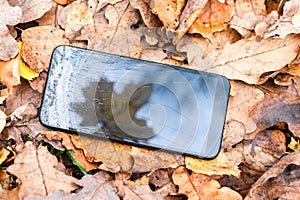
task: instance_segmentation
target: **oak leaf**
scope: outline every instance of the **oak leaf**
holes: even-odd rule
[[[15,86],[20,84],[20,61],[19,56],[20,58],[19,54],[18,56],[8,61],[0,61],[0,79],[3,84],[7,86],[9,95],[10,94],[12,94],[13,88]],[[18,45],[17,42],[16,44]]]
[[[32,21],[41,17],[47,12],[51,9],[52,5],[52,1],[50,0],[26,0],[22,1],[14,0],[8,0],[11,6],[19,6],[22,10],[21,24],[22,23],[24,23]]]
[[[300,188],[299,183],[300,165],[299,154],[300,156],[300,151],[297,151],[288,155],[287,155],[275,164],[258,179],[253,185],[245,199],[246,200],[255,199],[253,200],[274,199],[289,199],[291,200],[296,199],[300,199],[299,188]]]
[[[230,19],[234,13],[234,5],[232,5],[225,3],[220,3],[219,1],[215,0],[212,0],[208,1],[202,12],[201,12],[196,20],[190,28],[189,27],[188,33],[192,34],[194,33],[198,33],[202,35],[204,37],[211,38],[213,33],[219,31],[226,29],[227,25],[226,25],[230,20]]]
[[[51,26],[42,26],[40,27],[35,27],[27,29],[23,31],[21,37],[22,37],[23,45],[21,55],[24,60],[29,66],[29,67],[37,72],[40,72],[44,70],[48,70],[52,53],[55,47],[59,45],[68,45],[69,43],[65,36],[65,32],[63,30],[57,29]]]
[[[266,171],[269,167],[276,163],[286,152],[286,139],[284,133],[278,130],[265,130],[258,133],[255,138],[249,141],[249,144],[245,144],[244,147],[243,154],[245,159],[245,163],[252,169],[262,172]]]
[[[299,36],[295,35],[290,35],[283,39],[275,38],[269,38],[258,41],[254,38],[250,39],[242,39],[232,44],[228,44],[222,49],[213,49],[210,53],[206,54],[204,50],[192,39],[188,41],[181,47],[180,51],[184,51],[187,52],[187,58],[190,65],[202,71],[206,71],[220,74],[225,76],[230,79],[241,80],[249,84],[253,84],[258,82],[261,75],[266,72],[279,70],[289,63],[296,57],[298,44],[300,40]]]
[[[0,60],[8,60],[16,56],[18,52],[18,46],[13,36],[11,36],[9,30],[6,25],[14,25],[20,22],[21,14],[22,16],[22,11],[20,7],[14,7],[10,6],[8,2],[5,0],[1,0],[0,3]]]
[[[176,31],[178,34],[178,39],[182,38],[183,36],[189,29],[198,17],[199,15],[203,10],[208,0],[188,0],[180,16],[179,23],[179,25]]]
[[[178,0],[174,1],[170,0],[149,0],[148,3],[153,13],[157,15],[158,17],[162,22],[164,26],[173,30],[174,30],[178,27],[179,23],[179,18],[183,9],[185,5],[185,1],[183,0]]]
[[[289,34],[296,34],[300,33],[300,27],[298,23],[297,25],[297,15],[299,15],[300,3],[298,0],[292,0],[286,2],[283,9],[283,14],[276,23],[272,26],[265,32],[263,36],[266,38],[274,36],[279,36],[280,38],[284,38]]]
[[[180,167],[174,171],[172,177],[173,181],[177,186],[178,184],[179,189],[178,193],[181,194],[185,194],[188,198],[189,199],[203,199],[207,200],[211,199],[220,200],[224,199],[241,200],[242,198],[240,194],[231,189],[227,187],[221,187],[218,181],[215,180],[210,178],[211,177],[193,172],[192,171],[191,175],[183,168],[185,167]]]
[[[233,175],[237,177],[239,177],[241,172],[238,167],[238,166],[235,162],[231,160],[222,152],[220,152],[218,156],[215,159],[211,160],[205,160],[186,156],[185,159],[186,168],[198,173],[209,175]]]
[[[47,147],[37,147],[30,141],[25,143],[25,146],[21,153],[19,153],[16,157],[13,165],[10,165],[6,170],[17,176],[22,182],[19,195],[20,199],[22,199],[30,194],[42,195],[46,195],[56,190],[61,189],[68,193],[69,193],[78,187],[74,183],[76,179],[70,176],[68,176],[62,171],[58,169],[62,169],[62,166],[58,167],[59,164],[56,157],[48,152]]]

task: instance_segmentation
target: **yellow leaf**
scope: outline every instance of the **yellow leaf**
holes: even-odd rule
[[[288,147],[294,151],[299,150],[300,148],[300,141],[296,141],[292,136],[291,141],[288,145]]]
[[[28,80],[32,80],[40,75],[39,74],[39,73],[33,70],[25,63],[21,57],[20,55],[19,57],[19,62],[20,72],[20,76]],[[22,46],[22,42],[18,42],[19,48],[19,56],[21,52]]]
[[[7,158],[10,153],[10,151],[6,150],[8,149],[2,148],[0,151],[0,164],[2,164]]]

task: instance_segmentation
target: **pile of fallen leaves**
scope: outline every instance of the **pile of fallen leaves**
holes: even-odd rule
[[[0,0],[0,78],[1,82],[0,99],[0,185],[0,199],[178,199],[300,199],[300,161],[299,157],[300,119],[300,58],[299,53],[300,31],[300,0],[294,0],[106,0],[22,0]],[[210,160],[205,160],[88,138],[77,135],[51,131],[41,126],[37,117],[52,51],[56,46],[61,44],[74,46],[160,62],[217,73],[228,77],[231,81],[231,92],[221,151],[217,158]]]

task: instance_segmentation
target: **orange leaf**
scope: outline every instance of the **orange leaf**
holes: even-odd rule
[[[19,54],[18,56],[8,61],[0,61],[0,79],[3,84],[6,85],[8,89],[8,93],[11,94],[13,86],[20,84],[20,80],[19,61]]]
[[[211,37],[212,33],[224,30],[226,27],[226,22],[228,22],[233,14],[234,14],[234,6],[225,3],[221,3],[217,0],[210,0],[212,1],[208,1],[202,12],[198,17],[197,19],[190,28],[188,32],[192,34],[195,33],[200,33],[202,36],[207,37]]]

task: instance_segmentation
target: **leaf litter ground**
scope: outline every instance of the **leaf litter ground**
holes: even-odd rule
[[[259,0],[213,0],[189,1],[153,0],[78,1],[71,0],[39,1],[27,0],[23,2],[10,0],[0,0],[0,78],[1,82],[0,99],[1,106],[0,119],[0,144],[0,199],[170,199],[299,199],[299,130],[300,60],[298,47],[300,40],[300,5],[298,0],[283,1]],[[217,158],[210,161],[120,144],[49,130],[40,125],[37,116],[52,51],[56,46],[61,44],[70,45],[164,63],[217,73],[228,77],[231,81],[231,96],[229,102],[221,152]]]

